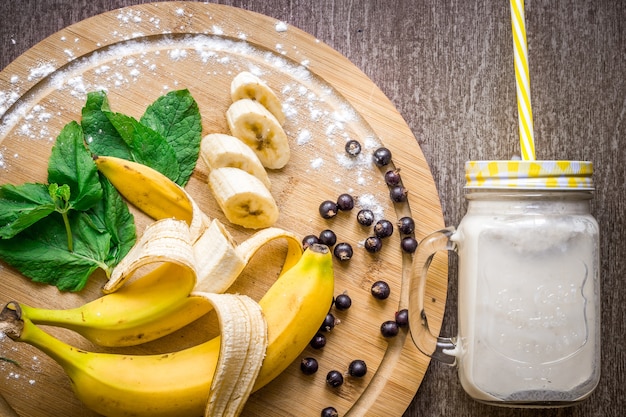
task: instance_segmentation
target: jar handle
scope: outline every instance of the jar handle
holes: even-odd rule
[[[410,284],[409,299],[409,326],[412,339],[417,348],[426,355],[448,365],[456,365],[456,356],[449,352],[457,347],[455,338],[449,338],[433,335],[429,327],[426,312],[424,308],[424,299],[428,270],[434,256],[440,250],[456,251],[456,245],[450,238],[456,230],[454,227],[449,227],[433,233],[424,238],[420,243],[413,259]]]

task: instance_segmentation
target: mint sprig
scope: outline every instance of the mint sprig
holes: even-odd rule
[[[3,214],[0,244],[0,258],[34,281],[54,285],[65,291],[78,291],[83,288],[91,274],[100,268],[109,276],[112,269],[127,252],[135,241],[134,221],[125,203],[117,193],[110,184],[101,179],[90,152],[85,145],[81,127],[75,122],[70,122],[63,129],[57,138],[48,163],[48,184],[24,184],[20,186],[6,185],[0,187],[0,210]],[[103,198],[105,189],[108,196],[106,204]]]
[[[125,201],[105,177],[99,174],[92,155],[111,155],[145,164],[158,170],[180,185],[186,185],[197,162],[201,137],[201,122],[197,104],[187,90],[179,90],[161,97],[148,107],[140,121],[129,116],[111,111],[106,94],[102,92],[90,93],[83,109],[81,123],[71,122],[64,127],[57,138],[49,159],[47,184],[27,183],[20,185],[7,184],[0,186],[0,258],[33,281],[54,285],[64,291],[80,291],[94,271],[102,269],[108,277],[113,268],[128,252],[136,240],[134,219]]]

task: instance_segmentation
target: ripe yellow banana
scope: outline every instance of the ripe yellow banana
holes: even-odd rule
[[[272,89],[262,80],[250,72],[244,71],[234,77],[231,83],[231,98],[233,102],[246,98],[256,100],[271,112],[282,126],[285,122],[285,115],[282,108],[282,104]]]
[[[35,323],[69,328],[96,344],[109,347],[131,346],[151,341],[169,334],[203,316],[212,309],[203,297],[191,296],[189,289],[185,284],[185,279],[173,279],[179,271],[170,264],[165,264],[161,267],[114,293],[106,295],[78,307],[69,309],[48,309],[32,307],[24,304],[20,304],[25,316]]]
[[[247,228],[259,229],[274,225],[279,218],[279,210],[273,197],[269,191],[259,179],[245,171],[237,168],[223,167],[211,171],[209,175],[208,184],[217,202],[225,216],[230,222]]]
[[[194,201],[183,188],[156,170],[145,165],[127,160],[110,156],[95,156],[94,160],[98,169],[129,202],[149,216],[156,220],[167,218],[173,218],[187,222],[192,230],[192,237],[200,234],[206,226],[208,219],[196,205]]]
[[[145,165],[138,163],[110,156],[96,156],[94,159],[99,171],[105,175],[122,195],[147,214],[156,219],[172,217],[191,223],[192,215],[192,209],[191,202],[180,192],[182,188],[159,172]],[[156,188],[154,184],[160,184]]]
[[[238,414],[222,412],[232,406],[239,410],[240,398],[247,399],[263,359],[263,352],[267,345],[267,330],[260,307],[248,297],[225,294],[209,294],[218,314],[223,332],[221,336],[204,343],[182,350],[165,354],[145,355],[133,355],[87,352],[73,347],[41,330],[26,318],[22,318],[18,307],[13,303],[9,303],[1,315],[8,316],[13,312],[17,322],[13,329],[6,329],[9,336],[37,347],[59,363],[68,375],[76,396],[89,408],[98,413],[110,417],[150,416],[157,417],[191,416],[234,416]],[[226,380],[218,382],[212,388],[213,376],[222,367],[236,375],[244,390]],[[253,368],[252,375],[240,376],[245,369],[240,369],[244,364]],[[259,355],[258,344],[263,350]]]
[[[227,309],[221,309],[215,301],[216,294],[194,293],[194,296],[204,296],[212,302],[218,311],[222,332],[221,336],[187,349],[168,354],[137,356],[79,351],[40,330],[26,317],[21,316],[18,303],[9,303],[3,311],[0,323],[5,333],[15,340],[32,344],[56,360],[69,375],[77,397],[93,410],[106,416],[164,416],[201,415],[209,403],[205,416],[236,416],[240,411],[249,393],[261,388],[278,375],[299,355],[319,328],[331,306],[334,288],[332,257],[328,248],[322,245],[312,245],[303,255],[298,262],[277,280],[258,303],[267,324],[265,359],[258,352],[257,343],[263,343],[263,329],[253,308],[245,299],[227,300]],[[225,342],[221,341],[226,336],[224,322],[233,322],[228,331],[245,328]],[[18,321],[12,325],[6,317],[12,310]],[[243,325],[238,320],[239,310],[248,316]],[[228,370],[215,374],[224,362]],[[258,373],[251,362],[262,363]],[[243,340],[249,330],[252,334]],[[243,387],[237,387],[243,379]]]
[[[271,169],[279,169],[285,166],[290,158],[290,149],[287,136],[280,123],[272,113],[259,103],[251,99],[239,99],[231,104],[226,113],[226,118],[231,134],[244,142],[256,153],[264,167]]]
[[[189,228],[184,222],[171,219],[163,219],[148,226],[141,238],[124,260],[135,260],[127,264],[121,263],[115,268],[112,278],[119,274],[126,279],[134,278],[132,281],[109,294],[76,308],[60,310],[36,308],[24,304],[20,305],[25,317],[36,323],[64,327],[77,332],[89,340],[101,346],[130,346],[156,339],[177,330],[207,313],[211,307],[202,297],[189,297],[196,284],[195,263],[192,246],[189,237]],[[140,268],[149,265],[155,266],[139,277],[132,277]],[[178,315],[179,311],[184,311],[184,318]]]
[[[205,136],[201,142],[200,156],[209,168],[211,170],[224,167],[232,167],[241,169],[256,177],[264,184],[267,189],[271,189],[271,183],[268,175],[257,155],[253,152],[251,148],[234,136],[218,133],[214,133]]]
[[[210,311],[212,306],[202,297],[189,295],[193,292],[223,293],[229,288],[257,252],[268,243],[277,239],[285,239],[287,243],[287,254],[281,270],[281,275],[298,262],[302,253],[300,241],[294,234],[278,228],[268,228],[256,233],[238,245],[218,220],[213,220],[209,227],[198,240],[192,243],[185,222],[164,218],[148,226],[138,242],[124,259],[114,270],[110,280],[105,286],[106,295],[76,308],[61,310],[37,308],[21,304],[24,316],[37,324],[52,325],[72,329],[97,345],[110,347],[135,345],[151,341],[180,329]],[[141,268],[152,264],[157,266],[143,274]]]

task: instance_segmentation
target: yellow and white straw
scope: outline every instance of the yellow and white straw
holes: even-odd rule
[[[514,62],[516,81],[520,141],[522,157],[523,160],[535,160],[535,154],[533,124],[530,89],[530,82],[528,62],[528,52],[525,25],[524,4],[524,0],[510,0],[514,49]]]

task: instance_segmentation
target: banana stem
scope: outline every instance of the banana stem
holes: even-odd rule
[[[0,313],[0,331],[13,339],[19,338],[23,330],[24,324],[21,318],[21,309],[19,304],[15,302],[8,302]]]
[[[16,341],[25,342],[41,350],[61,365],[66,371],[71,368],[76,359],[77,350],[61,341],[51,336],[37,327],[29,320],[22,317],[21,306],[16,302],[11,301],[7,304],[0,313],[0,330],[12,339]]]

